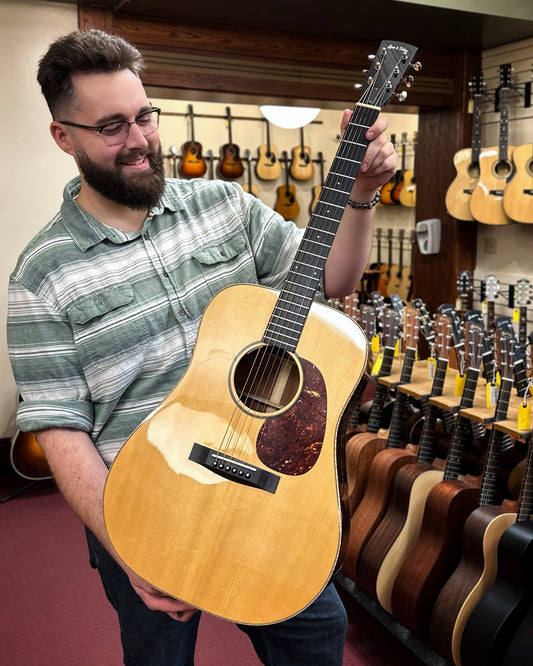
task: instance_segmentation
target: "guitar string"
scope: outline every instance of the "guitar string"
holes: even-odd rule
[[[330,205],[343,210],[354,180],[361,162],[349,155],[350,143],[354,144],[351,152],[361,152],[361,160],[368,144],[364,136],[368,128],[377,117],[383,104],[366,106],[376,81],[372,80],[355,107],[332,165],[332,169],[327,176],[316,206],[313,212],[298,252],[309,256],[315,277],[314,281],[318,284],[316,276],[320,276],[331,245],[324,256],[311,251],[306,247],[317,244],[307,240],[306,234],[309,230],[330,233],[328,216],[319,214],[327,191],[333,200],[326,204],[328,214]],[[265,345],[263,350],[257,350],[241,394],[246,395],[255,386],[260,386],[264,379],[265,370],[270,365],[268,385],[274,387],[286,357],[284,353],[280,355],[276,370],[268,361],[271,357],[269,346]],[[241,440],[239,445],[233,446],[232,454],[242,454],[246,441],[250,439],[242,427],[243,434],[239,438],[240,419],[249,420],[250,416],[242,409],[236,405],[218,449],[218,454],[223,457],[232,447],[232,440]],[[311,305],[302,305],[302,298],[295,292],[288,291],[289,297],[288,302],[292,307],[296,306],[298,316],[305,318]],[[327,182],[339,177],[348,179],[349,189],[345,186],[343,191],[331,186]],[[377,95],[385,99],[388,76]],[[337,227],[343,212],[340,212],[339,219],[334,221]],[[397,70],[401,57],[392,71]],[[295,259],[293,266],[302,263]],[[290,267],[289,277],[295,269]],[[326,222],[326,227],[322,228],[322,222]],[[311,282],[306,288],[312,289]],[[384,61],[379,65],[382,69]],[[283,344],[278,346],[284,350]]]

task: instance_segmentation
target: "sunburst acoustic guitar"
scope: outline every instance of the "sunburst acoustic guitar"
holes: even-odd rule
[[[277,188],[276,192],[277,194],[274,209],[287,220],[293,220],[300,214],[300,208],[296,193],[296,189],[289,181],[289,176],[290,170],[288,156],[286,151],[283,151],[282,156],[282,161],[285,163],[284,172],[285,183]]]
[[[207,165],[202,153],[202,145],[195,140],[194,127],[194,117],[193,106],[188,104],[188,116],[190,120],[190,125],[191,139],[183,144],[182,149],[182,157],[179,164],[179,171],[182,176],[187,177],[201,177],[207,172]]]
[[[244,172],[244,166],[240,154],[240,149],[238,145],[233,142],[232,129],[232,119],[230,107],[226,107],[226,114],[228,133],[228,142],[221,147],[220,152],[220,159],[218,165],[218,172],[220,177],[228,179],[236,179],[241,177]]]
[[[499,137],[498,146],[483,149],[480,156],[480,177],[472,193],[470,203],[470,210],[474,219],[482,223],[494,225],[505,225],[513,222],[505,211],[503,204],[505,190],[514,173],[514,169],[511,157],[515,148],[509,145],[508,129],[509,123],[509,107],[508,100],[511,71],[511,64],[500,66],[499,109],[500,114],[499,123]]]
[[[367,342],[361,327],[344,313],[313,301],[339,223],[367,145],[365,134],[409,67],[415,48],[386,40],[380,46],[347,127],[285,283],[280,292],[253,285],[235,285],[218,292],[204,312],[189,369],[159,407],[137,428],[121,449],[110,470],[104,492],[104,518],[111,542],[122,560],[151,585],[191,605],[228,620],[253,624],[275,623],[295,615],[317,598],[338,568],[344,552],[349,517],[343,439],[350,402],[367,363]]]

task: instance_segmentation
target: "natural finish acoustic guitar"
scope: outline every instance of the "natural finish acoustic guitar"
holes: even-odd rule
[[[499,127],[499,139],[498,146],[483,149],[480,156],[480,177],[472,193],[470,203],[470,210],[474,219],[482,223],[494,225],[505,225],[513,222],[505,211],[503,204],[505,190],[514,173],[514,168],[511,158],[515,149],[515,146],[509,146],[508,128],[509,124],[509,107],[508,100],[511,71],[511,64],[500,66],[499,108],[500,112]]]
[[[120,558],[141,577],[165,593],[230,621],[252,624],[267,624],[290,618],[312,603],[327,585],[343,557],[348,515],[343,439],[350,403],[367,363],[367,342],[360,326],[344,313],[313,301],[337,229],[367,145],[365,134],[407,69],[415,49],[409,45],[387,41],[381,44],[335,157],[285,283],[280,292],[253,285],[234,285],[219,292],[205,310],[189,369],[168,396],[128,439],[111,466],[104,493],[104,518],[111,542]]]
[[[265,119],[266,127],[266,144],[261,145],[258,149],[258,157],[255,168],[256,176],[261,180],[277,180],[281,174],[281,166],[277,154],[277,147],[271,143],[270,134],[270,125],[269,121]]]

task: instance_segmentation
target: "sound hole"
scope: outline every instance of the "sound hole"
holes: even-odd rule
[[[301,382],[300,369],[294,358],[286,351],[273,346],[260,346],[249,351],[239,360],[235,368],[234,377],[234,383],[235,393],[241,403],[251,411],[261,414],[277,412],[284,409],[294,401],[297,396]]]

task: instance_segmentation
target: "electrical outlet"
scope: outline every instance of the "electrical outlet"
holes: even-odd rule
[[[496,237],[488,236],[484,240],[484,250],[486,255],[497,255],[497,241]]]

